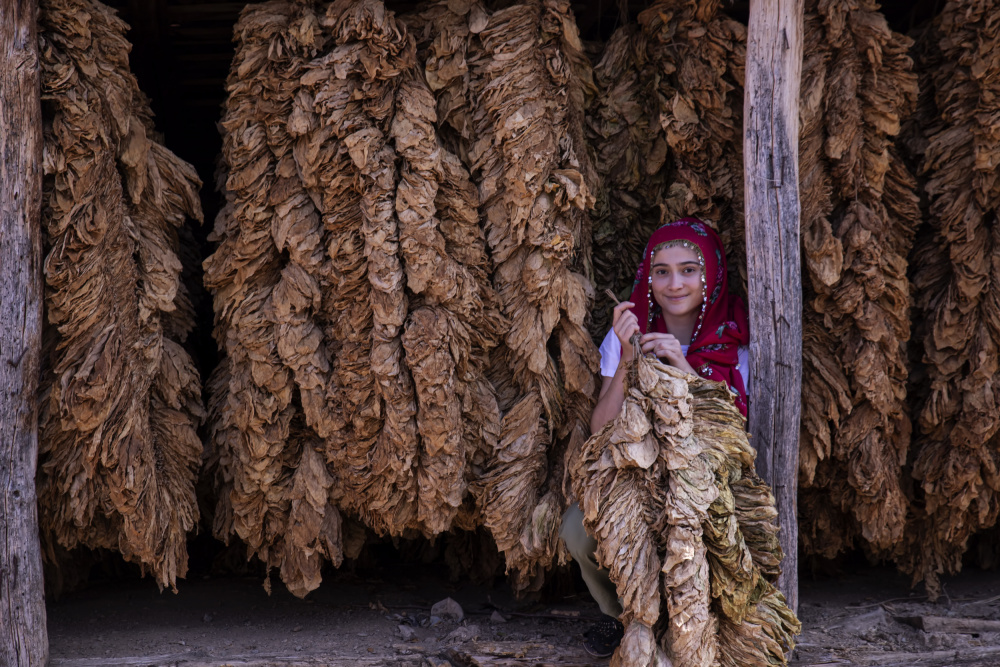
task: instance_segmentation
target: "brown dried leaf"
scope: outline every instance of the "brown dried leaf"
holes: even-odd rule
[[[45,106],[43,216],[46,256],[47,369],[41,387],[39,500],[41,533],[48,555],[80,545],[114,550],[153,573],[160,587],[174,587],[187,568],[186,537],[199,521],[194,487],[202,445],[196,431],[203,418],[199,376],[190,357],[180,344],[193,325],[193,314],[181,281],[179,228],[190,218],[202,220],[195,170],[153,140],[152,113],[129,68],[126,27],[107,6],[88,0],[54,0],[40,4],[39,27],[41,76]]]

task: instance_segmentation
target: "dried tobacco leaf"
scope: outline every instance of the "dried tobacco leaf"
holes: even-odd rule
[[[641,257],[646,242],[659,223],[661,213],[659,207],[665,193],[670,165],[665,165],[668,149],[662,130],[652,117],[657,111],[652,93],[659,71],[669,72],[673,62],[661,63],[649,58],[648,36],[636,25],[625,25],[614,32],[605,47],[593,73],[600,94],[587,116],[587,140],[595,149],[595,163],[602,180],[593,214],[593,260],[598,298],[590,330],[594,340],[600,340],[610,328],[610,304],[603,292],[609,288],[625,300],[630,292],[634,279],[634,268],[626,259]]]
[[[409,290],[421,295],[425,304],[410,313],[403,342],[416,387],[420,409],[418,422],[423,447],[420,460],[418,517],[429,535],[449,530],[466,495],[469,463],[477,450],[494,451],[499,413],[487,390],[485,404],[475,392],[487,385],[483,371],[485,352],[495,346],[500,336],[500,318],[497,300],[486,280],[484,245],[473,213],[452,185],[439,185],[450,178],[459,188],[468,178],[455,157],[440,148],[436,140],[434,96],[420,74],[412,70],[403,80],[398,93],[398,107],[392,130],[396,148],[403,160],[396,207],[399,218],[401,247]],[[449,254],[466,241],[470,247],[459,250],[469,257],[468,267]],[[451,219],[444,226],[436,217],[438,203]]]
[[[112,548],[154,575],[159,586],[174,588],[187,569],[186,537],[199,521],[194,485],[202,453],[196,429],[204,417],[198,372],[181,344],[194,323],[181,283],[179,230],[188,217],[202,220],[197,191],[201,184],[193,169],[155,141],[150,108],[129,68],[126,27],[106,5],[89,0],[53,0],[40,3],[39,29],[44,125],[44,230],[48,361],[42,385],[39,490],[40,528],[49,559],[62,547]]]
[[[704,441],[719,495],[709,508],[710,521],[705,524],[705,542],[708,549],[714,606],[719,610],[719,663],[731,667],[784,664],[794,647],[794,638],[801,630],[800,623],[775,587],[783,557],[778,538],[777,511],[771,490],[757,475],[754,469],[755,451],[750,447],[743,418],[735,408],[728,390],[723,384],[689,376],[696,436]]]
[[[904,118],[914,110],[918,85],[908,53],[912,40],[891,30],[874,0],[835,3],[807,2],[805,24],[808,49],[804,63],[800,110],[802,133],[800,148],[803,239],[808,293],[804,347],[803,418],[800,464],[804,485],[829,498],[828,503],[850,518],[833,519],[834,509],[817,502],[804,504],[800,519],[804,535],[822,532],[809,524],[857,523],[857,530],[875,552],[889,555],[900,544],[909,505],[902,484],[911,428],[906,399],[907,360],[906,345],[910,336],[908,256],[920,218],[915,181],[892,149]],[[814,544],[826,554],[850,543],[853,528]]]
[[[1000,42],[997,7],[979,0],[950,0],[921,37],[917,49],[922,90],[921,109],[909,131],[909,145],[919,163],[929,201],[928,232],[913,258],[916,308],[925,324],[922,331],[927,393],[920,406],[917,448],[912,473],[923,493],[922,504],[916,507],[899,564],[917,580],[924,579],[932,600],[941,593],[939,574],[958,571],[972,533],[995,525],[1000,511],[997,432],[1000,428],[1000,414],[995,390],[1000,317],[994,284],[1000,276],[996,255],[1000,244],[1000,231],[996,219],[1000,196],[994,165],[1000,146],[993,119],[998,111],[995,52]]]
[[[655,4],[639,14],[639,23],[649,42],[651,60],[669,64],[662,68],[663,75],[656,77],[655,94],[659,102],[658,119],[668,150],[667,161],[673,169],[662,204],[664,223],[690,215],[701,218],[718,230],[726,250],[730,286],[737,294],[746,294],[746,268],[743,213],[743,141],[742,137],[743,89],[746,49],[746,26],[723,14],[719,0],[665,0]]]
[[[318,333],[312,314],[321,293],[312,273],[319,239],[314,236],[318,218],[296,179],[288,121],[305,64],[323,43],[316,12],[306,5],[271,2],[247,7],[234,28],[237,50],[227,85],[228,97],[222,122],[225,207],[219,212],[211,239],[220,242],[214,254],[205,261],[205,285],[213,293],[216,316],[215,335],[225,359],[211,380],[210,416],[213,451],[208,464],[216,483],[215,535],[227,542],[235,534],[268,566],[280,568],[284,582],[300,596],[319,583],[319,559],[303,555],[316,539],[315,520],[327,512],[319,503],[316,487],[326,489],[330,485],[303,456],[313,446],[314,435],[303,424],[292,399],[311,407],[310,422],[322,417],[326,356],[316,348]],[[292,494],[309,489],[310,526],[304,529],[307,508]],[[285,250],[293,261],[286,265],[280,253]],[[330,550],[338,555],[342,547],[335,543]]]
[[[575,452],[586,438],[598,367],[597,354],[585,327],[592,295],[589,280],[578,272],[588,248],[578,244],[587,228],[585,209],[592,204],[593,173],[583,140],[582,115],[569,108],[585,95],[581,70],[586,70],[568,1],[536,0],[490,13],[478,34],[478,47],[470,58],[469,97],[476,101],[472,114],[475,141],[465,149],[480,191],[482,219],[495,268],[493,282],[510,325],[503,343],[494,351],[491,378],[503,416],[499,445],[488,460],[482,481],[481,509],[485,524],[505,555],[516,591],[540,586],[543,572],[557,555],[559,521],[566,504],[561,487],[565,447]],[[560,354],[551,354],[554,343]]]
[[[212,381],[213,472],[221,494],[214,531],[223,539],[235,533],[300,596],[319,585],[319,565],[357,552],[355,517],[378,534],[435,536],[458,525],[471,529],[481,522],[474,509],[481,489],[473,485],[499,438],[500,411],[485,370],[505,323],[488,277],[491,267],[475,207],[477,198],[467,172],[438,136],[435,99],[416,62],[415,46],[402,23],[377,0],[323,4],[276,2],[248,6],[237,25],[238,47],[224,122],[227,202],[215,225],[220,247],[206,263],[206,282],[216,295],[217,338],[227,355]]]
[[[753,470],[754,454],[744,430],[744,422],[725,385],[686,375],[653,359],[639,358],[627,382],[625,403],[619,415],[583,446],[583,466],[575,470],[571,480],[583,507],[585,525],[598,541],[597,557],[618,587],[627,632],[611,663],[615,665],[681,664],[686,665],[785,665],[800,625],[772,584],[783,556],[778,541],[774,497]]]

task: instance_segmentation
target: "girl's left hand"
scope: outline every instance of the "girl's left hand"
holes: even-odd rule
[[[659,358],[668,360],[673,366],[678,359],[683,359],[680,342],[672,335],[667,333],[647,333],[642,336],[640,340],[641,348],[644,354],[653,354]]]
[[[686,372],[693,373],[694,371],[684,356],[680,342],[673,335],[666,333],[647,333],[641,337],[640,341],[642,352],[646,354],[652,353],[657,357],[665,360],[671,365]]]

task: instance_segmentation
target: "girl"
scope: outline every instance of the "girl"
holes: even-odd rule
[[[746,309],[741,299],[729,294],[725,256],[721,241],[716,232],[696,218],[685,218],[660,227],[650,238],[638,269],[631,299],[615,307],[612,328],[600,346],[603,381],[598,401],[591,418],[592,433],[596,433],[618,415],[624,402],[624,378],[633,353],[632,336],[638,332],[642,354],[654,354],[664,362],[686,372],[726,383],[733,394],[736,405],[745,417],[747,409],[745,375],[749,324]],[[585,582],[606,617],[585,634],[585,649],[599,658],[611,655],[622,639],[624,628],[617,618],[622,611],[614,585],[595,559],[596,541],[585,532],[580,508],[573,504],[564,515],[561,533],[573,558],[579,563]]]

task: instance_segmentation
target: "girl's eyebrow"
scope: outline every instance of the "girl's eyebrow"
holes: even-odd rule
[[[700,262],[693,260],[687,260],[679,263],[679,265],[683,266],[688,265],[695,265],[700,266]],[[652,264],[651,268],[659,266],[664,266],[668,267],[671,266],[667,263],[661,262],[656,263]]]

